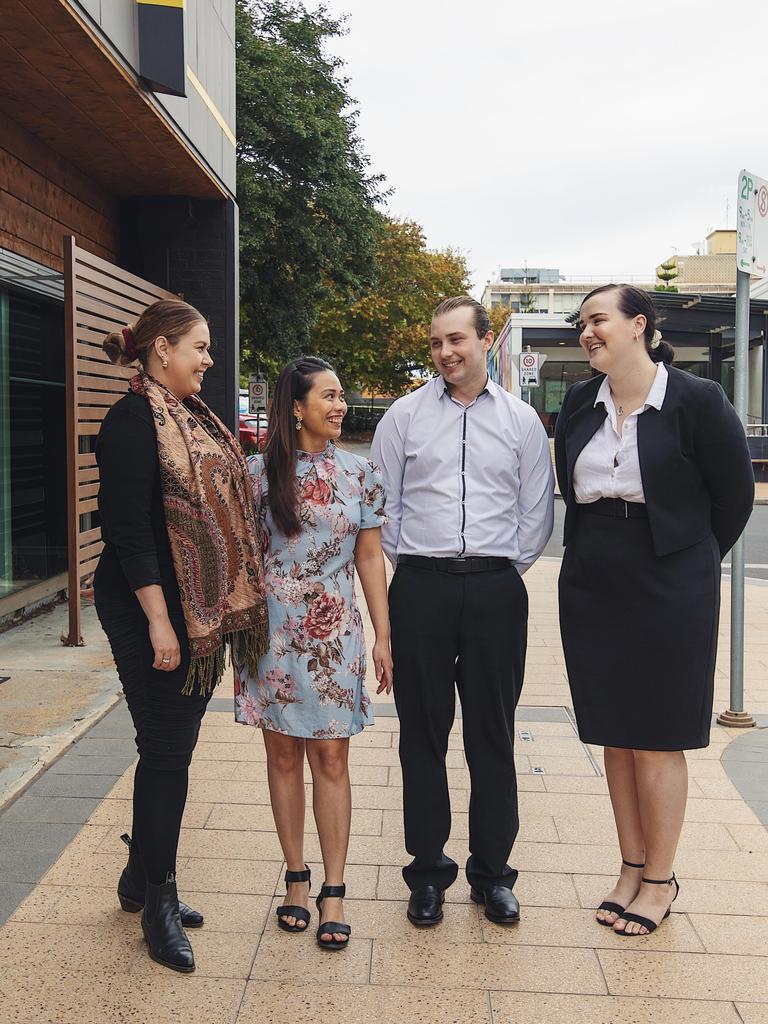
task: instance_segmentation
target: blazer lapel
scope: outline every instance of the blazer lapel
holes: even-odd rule
[[[602,402],[596,406],[590,404],[584,406],[572,414],[567,425],[566,442],[566,459],[569,494],[564,496],[568,501],[573,491],[573,472],[576,461],[586,445],[603,423],[607,415],[607,410]]]

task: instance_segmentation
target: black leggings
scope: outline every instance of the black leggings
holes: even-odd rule
[[[137,857],[136,864],[143,869],[146,880],[157,885],[164,883],[168,874],[175,873],[178,841],[188,788],[188,770],[209,696],[181,694],[189,666],[189,649],[183,617],[169,600],[171,620],[179,640],[182,656],[180,666],[170,673],[152,669],[154,657],[146,618],[135,597],[117,598],[96,590],[96,607],[101,624],[109,640],[119,676],[136,730],[136,741],[139,757],[134,779],[132,839]]]

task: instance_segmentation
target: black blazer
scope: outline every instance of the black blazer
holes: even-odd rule
[[[638,458],[655,553],[660,557],[693,545],[713,532],[723,556],[740,536],[748,520],[754,499],[754,477],[744,429],[720,385],[669,365],[668,385],[661,411],[649,406],[637,419]],[[608,415],[604,405],[593,406],[604,376],[600,375],[569,388],[555,427],[555,459],[558,484],[566,505],[564,544],[568,543],[574,527],[574,505],[573,470],[578,456]]]

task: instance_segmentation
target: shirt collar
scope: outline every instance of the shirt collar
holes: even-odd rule
[[[657,365],[656,374],[644,404],[638,412],[652,406],[661,411],[666,392],[668,380],[668,372],[664,363],[660,361]],[[608,411],[613,404],[607,375],[603,380],[597,393],[594,403],[595,408],[601,402]]]
[[[450,391],[447,384],[442,376],[439,375],[434,378],[436,385],[439,399],[446,395],[451,398]],[[480,392],[475,400],[485,394],[495,397],[495,390],[498,386],[488,376],[485,388]]]

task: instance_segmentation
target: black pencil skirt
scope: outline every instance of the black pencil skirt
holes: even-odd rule
[[[646,750],[678,750],[700,748],[709,745],[720,598],[720,551],[713,535],[690,547],[662,557],[654,553],[648,518],[612,518],[579,508],[574,532],[566,547],[559,582],[560,627],[571,693],[581,739],[592,744]]]

